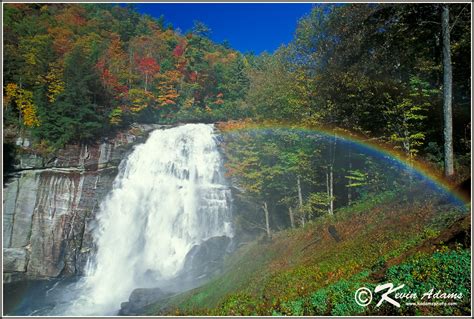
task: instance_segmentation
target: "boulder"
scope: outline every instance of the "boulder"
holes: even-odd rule
[[[215,273],[220,270],[223,264],[223,260],[231,241],[230,237],[222,236],[212,237],[198,245],[196,245],[186,254],[183,270],[183,276],[192,279],[201,279],[208,278]]]
[[[145,307],[158,301],[167,298],[172,294],[163,292],[160,288],[141,288],[133,290],[131,294],[128,302],[121,303],[121,308],[118,315],[138,315],[142,313]]]

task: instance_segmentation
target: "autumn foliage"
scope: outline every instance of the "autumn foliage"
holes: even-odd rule
[[[170,122],[184,120],[197,120],[208,121],[221,115],[227,104],[242,98],[242,94],[232,94],[233,87],[225,83],[233,79],[231,74],[236,62],[245,58],[240,53],[211,41],[202,30],[203,24],[183,35],[176,31],[163,20],[141,15],[130,6],[83,4],[6,4],[4,8],[5,20],[4,29],[5,67],[4,96],[7,124],[27,126],[41,139],[57,145],[75,141],[113,127],[125,126],[135,121],[154,122]]]

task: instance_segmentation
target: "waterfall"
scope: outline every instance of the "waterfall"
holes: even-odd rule
[[[83,284],[83,293],[72,308],[69,314],[79,313],[83,315],[106,315],[115,314],[120,307],[121,302],[126,301],[134,288],[152,286],[174,277],[182,270],[186,255],[193,246],[215,236],[232,236],[230,209],[230,192],[223,175],[222,162],[213,125],[201,124],[189,124],[167,129],[160,129],[151,133],[146,143],[137,146],[127,159],[119,166],[119,173],[114,183],[113,190],[101,204],[101,209],[97,216],[98,228],[94,235],[97,247],[97,251]]]

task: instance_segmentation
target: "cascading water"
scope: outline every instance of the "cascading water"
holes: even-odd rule
[[[67,314],[96,315],[116,314],[121,302],[126,301],[134,288],[150,286],[174,277],[182,270],[186,255],[193,246],[215,236],[232,236],[230,208],[230,190],[226,185],[222,170],[222,161],[218,148],[213,126],[204,124],[189,124],[168,129],[154,131],[145,143],[136,147],[125,162],[121,166],[112,191],[102,204],[98,219],[99,228],[95,235],[97,253],[87,276],[82,284],[82,295],[73,306],[68,309]]]

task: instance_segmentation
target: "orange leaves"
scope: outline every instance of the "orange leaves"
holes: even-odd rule
[[[235,52],[231,52],[227,54],[224,53],[219,51],[214,51],[216,52],[211,52],[206,54],[204,58],[208,61],[211,66],[212,66],[219,63],[224,64],[225,64],[229,63],[233,61],[237,58],[237,54]]]
[[[171,70],[173,71],[168,71],[164,73],[157,76],[159,83],[157,87],[159,93],[157,97],[158,105],[161,106],[173,105],[176,104],[176,101],[179,96],[177,89],[177,85],[181,79],[181,73],[177,70]]]
[[[209,63],[212,66],[217,63],[220,62],[221,62],[222,58],[221,56],[221,52],[209,52],[211,53],[206,53],[204,57]]]
[[[123,73],[125,73],[126,66],[124,61],[127,61],[127,55],[124,51],[122,47],[122,43],[118,34],[112,34],[112,39],[106,51],[104,56],[107,57],[107,63],[110,69],[114,74],[118,76]]]
[[[214,104],[219,105],[223,104],[224,102],[223,97],[224,97],[223,93],[218,93],[216,96],[217,99],[216,100],[214,103]]]
[[[149,92],[139,89],[130,89],[128,93],[129,107],[130,111],[137,113],[141,111],[151,105],[155,103],[155,97]]]
[[[48,29],[48,33],[52,36],[53,40],[53,47],[56,52],[61,55],[63,55],[68,52],[71,51],[73,42],[72,40],[73,36],[73,32],[69,29],[62,27],[52,27]]]
[[[233,120],[225,122],[221,122],[217,124],[219,130],[223,131],[223,132],[235,130],[241,130],[252,126],[256,124],[250,119],[244,119],[242,120]]]
[[[87,22],[85,18],[86,12],[84,6],[70,5],[60,14],[55,17],[60,24],[60,25],[64,25],[74,27],[78,27],[85,26]]]

